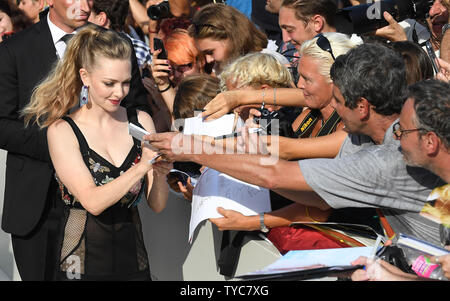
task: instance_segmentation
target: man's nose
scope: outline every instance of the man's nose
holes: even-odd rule
[[[287,30],[282,29],[282,38],[284,43],[287,43],[291,41],[291,37],[289,35],[286,31]]]

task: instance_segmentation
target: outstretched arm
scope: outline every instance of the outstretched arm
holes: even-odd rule
[[[206,121],[216,119],[226,114],[227,114],[235,108],[241,106],[255,104],[261,104],[263,101],[267,104],[273,104],[287,106],[305,106],[304,96],[300,89],[292,88],[279,88],[277,89],[249,90],[239,90],[227,91],[220,93],[204,107],[204,111],[202,114]]]
[[[304,138],[296,138],[278,137],[278,146],[276,143],[272,145],[270,137],[267,140],[267,148],[270,154],[274,154],[278,153],[281,159],[289,160],[313,158],[334,158],[338,153],[340,148],[348,133],[342,130],[339,130],[327,136]]]
[[[288,226],[294,222],[309,222],[326,221],[330,212],[329,210],[323,210],[313,207],[307,207],[303,205],[295,203],[274,211],[265,213],[264,216],[264,223],[268,229],[277,227]],[[260,229],[259,215],[249,216],[245,216],[238,212],[233,210],[227,210],[221,207],[218,207],[217,212],[225,217],[219,218],[213,218],[209,220],[216,225],[219,230],[239,230],[252,231]]]
[[[191,161],[217,170],[245,182],[270,189],[284,194],[292,190],[290,198],[297,202],[310,206],[314,206],[323,209],[327,209],[330,207],[314,193],[312,189],[306,182],[297,162],[278,159],[277,157],[252,154],[220,154],[214,153],[215,150],[220,151],[221,149],[208,148],[201,139],[196,140],[195,136],[190,136],[172,132],[148,135],[144,137],[149,142],[163,154],[166,159],[176,161]]]

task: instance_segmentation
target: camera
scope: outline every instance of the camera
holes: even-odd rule
[[[149,17],[153,20],[159,20],[167,18],[171,16],[170,7],[169,1],[166,0],[156,5],[152,5],[148,8],[147,13]]]
[[[349,34],[362,34],[372,32],[380,28],[389,25],[382,15],[386,11],[391,14],[396,21],[400,22],[406,19],[414,19],[418,21],[424,21],[428,15],[429,10],[434,1],[432,0],[382,0],[377,2],[369,1],[365,4],[354,6],[346,7],[339,10],[336,17],[337,30],[342,33]]]
[[[270,135],[272,130],[272,123],[275,119],[279,120],[279,112],[277,111],[270,111],[267,109],[263,107],[259,108],[261,109],[257,109],[261,112],[261,116],[257,117],[254,118],[254,122],[261,125],[262,128],[266,130],[263,131],[268,135]]]

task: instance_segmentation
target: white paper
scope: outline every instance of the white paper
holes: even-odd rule
[[[131,123],[129,123],[128,126],[129,130],[129,134],[135,138],[141,141],[143,141],[143,137],[146,135],[149,135],[150,133],[144,129],[137,126]]]
[[[149,135],[150,133],[144,129],[137,126],[135,124],[129,123],[128,125],[129,133],[131,136],[141,141],[144,141],[143,137],[146,135]],[[152,150],[156,152],[159,151],[155,148],[150,146],[151,145],[147,142],[149,141],[145,141],[145,144]],[[155,162],[151,162],[152,165]],[[155,158],[152,159],[156,159],[156,156]]]
[[[183,134],[188,135],[195,135],[218,136],[225,135],[229,134],[233,132],[233,127],[235,118],[235,114],[227,114],[217,119],[210,121],[205,121],[200,117],[194,117],[185,119],[184,123]]]
[[[285,273],[305,269],[322,267],[343,266],[351,265],[351,262],[362,256],[369,257],[372,251],[372,247],[353,247],[349,248],[320,249],[308,250],[298,250],[290,251],[273,263],[262,269],[244,275],[250,275],[271,274],[284,272]]]
[[[225,174],[219,172],[213,169],[207,168],[200,177],[194,189],[193,194],[189,235],[189,242],[192,242],[194,232],[198,225],[203,221],[210,218],[217,218],[224,217],[217,212],[217,207],[221,207],[237,211],[247,216],[256,215],[261,212],[270,212],[271,210],[269,189],[267,189],[243,182]]]

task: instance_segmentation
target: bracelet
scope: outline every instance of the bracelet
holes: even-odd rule
[[[305,209],[307,217],[313,221],[314,223],[318,223],[318,221],[314,220],[310,215],[309,213],[308,206],[305,206]]]
[[[170,81],[168,85],[167,87],[168,88],[166,88],[162,90],[159,89],[159,86],[158,88],[158,92],[162,93],[167,91],[172,87],[172,83]]]
[[[446,31],[450,28],[450,24],[448,23],[446,24],[442,27],[442,35],[444,35]]]

